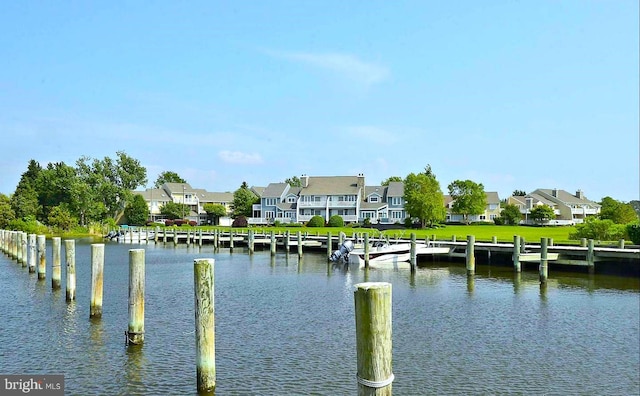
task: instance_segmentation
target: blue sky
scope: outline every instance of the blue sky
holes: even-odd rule
[[[558,188],[573,192],[580,189],[593,201],[608,195],[622,201],[639,200],[639,12],[637,0],[523,1],[271,1],[66,2],[4,1],[0,9],[0,193],[12,193],[31,158],[43,165],[61,161],[73,166],[81,156],[114,158],[121,149],[148,169],[149,187],[162,171],[175,171],[194,187],[214,191],[235,191],[243,181],[259,187],[303,174],[322,176],[365,174],[367,185],[377,185],[388,177],[420,172],[430,163],[445,193],[451,181],[470,179],[505,198],[515,189]]]

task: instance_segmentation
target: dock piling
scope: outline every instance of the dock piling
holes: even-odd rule
[[[467,238],[466,261],[466,265],[467,275],[473,275],[475,272],[475,235],[468,235]]]
[[[539,275],[541,283],[546,283],[548,276],[548,238],[542,237],[540,244],[540,256]]]
[[[38,280],[44,280],[46,277],[46,235],[37,235],[37,241],[38,261],[38,265],[37,272]]]
[[[52,240],[52,289],[59,289],[61,286],[61,237],[53,237]]]
[[[384,282],[366,282],[355,285],[356,289],[354,293],[355,307],[356,331],[357,366],[358,395],[392,395],[392,384],[394,377],[392,370],[392,284]]]
[[[101,318],[102,314],[103,286],[104,253],[104,244],[91,244],[91,291],[90,314],[90,318]]]
[[[198,391],[211,391],[215,390],[216,379],[215,360],[215,332],[214,299],[214,259],[194,259],[195,303],[196,363],[197,377],[197,387]]]
[[[128,312],[129,316],[128,329],[125,333],[126,335],[126,344],[138,345],[143,343],[144,339],[144,322],[145,300],[145,249],[131,249],[129,252],[129,295]]]
[[[75,240],[64,240],[65,248],[66,270],[66,301],[69,302],[75,300],[76,290],[76,282],[75,259]]]

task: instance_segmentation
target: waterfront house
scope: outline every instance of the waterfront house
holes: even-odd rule
[[[577,190],[574,195],[564,190],[554,189],[537,189],[532,192],[523,196],[512,196],[507,199],[507,202],[518,206],[523,216],[522,224],[534,224],[529,218],[530,210],[539,205],[546,205],[552,207],[557,218],[546,223],[552,225],[572,225],[584,222],[585,219],[590,216],[597,216],[600,212],[601,206],[597,203],[586,198],[581,190]]]
[[[499,196],[497,192],[485,192],[486,198],[486,205],[482,214],[469,216],[469,222],[493,222],[495,218],[500,216],[501,209]],[[454,199],[449,195],[444,195],[444,202],[446,210],[446,222],[461,223],[465,221],[462,214],[453,213],[453,207]]]

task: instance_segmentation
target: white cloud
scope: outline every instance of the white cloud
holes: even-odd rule
[[[259,164],[263,163],[263,159],[259,154],[255,153],[245,153],[237,151],[232,151],[223,150],[218,153],[221,160],[228,163],[250,165]]]
[[[272,56],[302,63],[315,67],[337,73],[354,81],[368,85],[376,84],[387,79],[390,73],[386,67],[370,62],[366,62],[361,60],[355,56],[349,54],[335,53],[318,53],[294,52],[266,51],[266,53]]]

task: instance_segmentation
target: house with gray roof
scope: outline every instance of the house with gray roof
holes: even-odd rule
[[[292,187],[286,183],[270,183],[262,192],[259,203],[253,206],[253,217],[249,219],[249,224],[270,224],[276,221],[284,223],[295,222],[303,223],[309,221],[314,215],[322,216],[326,222],[334,215],[340,215],[346,223],[361,222],[368,218],[372,222],[378,223],[403,222],[406,216],[404,209],[403,198],[404,190],[402,182],[392,182],[387,186],[365,186],[365,178],[363,174],[355,176],[315,176],[301,175],[301,187]]]
[[[517,205],[523,215],[523,223],[528,224],[533,223],[529,218],[530,211],[537,206],[542,205],[550,206],[554,211],[556,219],[549,222],[550,225],[572,225],[584,222],[585,219],[590,216],[596,216],[600,213],[601,205],[586,198],[584,194],[581,190],[577,190],[575,194],[570,193],[564,190],[554,189],[537,189],[532,192],[523,196],[513,196],[508,198],[506,202]]]
[[[486,200],[486,205],[482,214],[469,216],[469,221],[474,222],[493,222],[495,218],[500,216],[501,209],[499,196],[497,192],[485,192]],[[463,215],[455,213],[452,211],[454,200],[451,196],[447,194],[443,196],[446,210],[446,222],[465,222]]]

